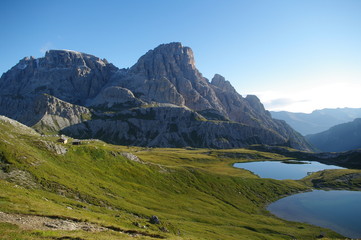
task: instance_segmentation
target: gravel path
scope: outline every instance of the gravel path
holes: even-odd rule
[[[99,225],[86,222],[75,221],[70,219],[62,219],[58,217],[53,217],[39,216],[19,214],[12,214],[8,213],[0,212],[0,222],[5,222],[17,225],[22,229],[29,230],[62,230],[69,231],[80,230],[92,232],[113,231],[126,234],[131,237],[144,236],[160,239],[164,239],[165,237],[161,235],[144,232],[133,230],[124,230],[117,227],[110,226],[108,227],[99,226]]]
[[[81,230],[94,232],[105,231],[110,229],[86,222],[79,222],[71,220],[66,219],[66,220],[58,218],[53,218],[41,216],[37,216],[17,214],[11,214],[0,212],[0,222],[5,222],[15,224],[19,226],[20,228],[25,229],[51,230]]]

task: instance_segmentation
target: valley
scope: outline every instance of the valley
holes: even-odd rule
[[[285,221],[270,214],[264,207],[270,203],[284,196],[301,192],[308,191],[312,188],[324,188],[361,189],[360,170],[350,170],[346,169],[318,172],[301,180],[277,180],[260,178],[248,171],[232,167],[233,163],[238,162],[293,159],[281,154],[249,149],[234,149],[222,150],[187,148],[153,148],[110,145],[98,140],[85,140],[79,145],[63,144],[57,142],[57,137],[41,135],[27,127],[4,117],[0,122],[1,181],[0,210],[3,214],[12,214],[19,219],[35,217],[48,218],[69,224],[85,224],[89,227],[69,229],[55,228],[60,225],[49,222],[42,226],[53,226],[53,229],[38,227],[31,229],[16,221],[2,222],[0,228],[3,239],[132,239],[136,238],[145,239],[277,239],[312,239],[324,232],[327,238],[344,239],[341,235],[326,229],[302,223]],[[337,179],[347,179],[351,175],[359,176],[342,182]],[[155,223],[150,220],[153,215],[160,221]],[[315,184],[324,181],[323,185]]]

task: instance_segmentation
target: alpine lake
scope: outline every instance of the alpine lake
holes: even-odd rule
[[[322,227],[331,229],[349,238],[361,238],[361,222],[360,218],[361,214],[361,191],[331,190],[312,190],[314,191],[301,193],[285,197],[268,205],[267,210],[278,217],[287,220],[308,223]],[[314,172],[330,169],[345,169],[341,167],[333,165],[328,165],[317,162],[290,160],[284,161],[264,161],[256,162],[234,163],[234,167],[248,170],[262,178],[270,178],[280,180],[284,180],[288,179],[295,180],[301,179]]]

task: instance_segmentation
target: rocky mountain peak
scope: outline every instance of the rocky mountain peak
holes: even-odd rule
[[[41,63],[48,66],[49,67],[68,68],[81,67],[90,67],[96,64],[100,65],[100,67],[105,67],[108,63],[105,59],[103,60],[95,56],[75,51],[69,50],[50,50],[48,51],[47,51],[43,60]]]
[[[267,113],[267,115],[270,115],[265,109],[263,105],[258,97],[254,95],[247,95],[245,99],[246,99],[246,100],[252,108],[256,110],[258,112]]]
[[[148,53],[153,51],[154,54],[158,55],[162,55],[166,56],[173,55],[173,57],[177,60],[179,60],[178,63],[188,64],[193,68],[195,68],[195,64],[193,52],[191,48],[184,46],[179,42],[174,42],[166,44],[162,44],[157,47],[153,50],[149,51]]]
[[[46,52],[44,60],[44,64],[49,65],[47,66],[51,67],[55,66],[59,68],[65,67],[65,68],[69,67],[73,67],[74,65],[79,66],[86,66],[86,65],[81,53],[73,51],[59,50],[50,50]]]
[[[217,87],[223,91],[228,92],[232,92],[232,93],[236,92],[236,91],[229,81],[227,81],[224,77],[219,74],[215,74],[211,81],[211,84]]]
[[[23,97],[32,97],[45,93],[54,96],[70,103],[83,104],[87,98],[96,96],[104,85],[108,82],[110,77],[119,69],[106,61],[92,55],[69,50],[48,50],[43,58],[26,57],[19,61],[19,63],[1,77],[0,84],[0,95],[6,95],[10,96],[16,94]]]
[[[141,72],[145,72],[150,79],[154,78],[158,78],[163,76],[168,77],[173,74],[181,72],[190,73],[194,73],[196,70],[193,52],[190,47],[183,47],[181,43],[174,42],[176,43],[162,44],[154,49],[149,51],[139,59],[137,63],[130,70],[137,73]]]
[[[168,103],[182,106],[186,106],[194,110],[202,110],[212,108],[220,109],[221,108],[213,90],[209,85],[208,80],[204,78],[200,72],[196,69],[193,52],[189,47],[185,47],[180,43],[169,43],[160,45],[154,49],[149,51],[139,59],[137,63],[133,66],[124,78],[117,81],[123,87],[127,88],[133,92],[135,96],[146,102],[153,102]]]

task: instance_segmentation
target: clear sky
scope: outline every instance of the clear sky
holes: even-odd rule
[[[222,75],[244,96],[248,94],[256,94],[268,110],[284,110],[296,112],[309,112],[315,109],[342,107],[361,107],[361,0],[127,0],[109,0],[105,1],[83,0],[0,0],[0,74],[8,70],[25,56],[42,57],[47,49],[70,49],[95,55],[106,59],[118,67],[131,67],[141,55],[162,43],[179,42],[193,49],[197,67],[206,78],[211,79],[216,72]]]

